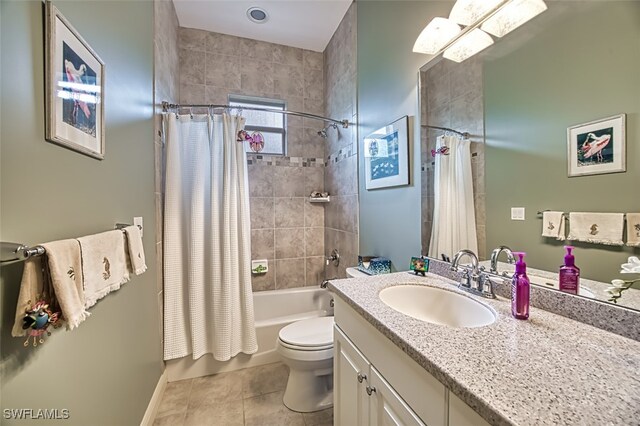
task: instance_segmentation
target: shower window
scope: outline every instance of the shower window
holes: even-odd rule
[[[261,111],[247,110],[242,110],[242,116],[246,118],[245,129],[248,133],[259,132],[264,136],[264,147],[260,154],[281,155],[286,155],[286,118],[285,114]],[[230,106],[241,107],[269,108],[282,111],[286,109],[286,102],[283,100],[237,95],[229,95],[228,101]],[[245,151],[252,152],[249,143],[245,143]]]

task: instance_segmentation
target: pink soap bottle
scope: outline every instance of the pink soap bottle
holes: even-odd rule
[[[512,279],[512,315],[517,319],[527,320],[529,316],[530,284],[530,282],[526,274],[526,264],[523,257],[527,254],[523,252],[517,252],[513,254],[520,259],[516,262],[516,269]]]
[[[572,246],[564,246],[567,252],[564,258],[564,265],[560,267],[559,274],[559,290],[565,292],[577,295],[579,291],[580,269],[575,264],[575,258],[571,251],[575,248]]]

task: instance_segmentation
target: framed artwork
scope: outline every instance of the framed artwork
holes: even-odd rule
[[[409,185],[409,150],[408,127],[408,116],[405,116],[379,129],[364,138],[365,176],[366,190],[405,185]]]
[[[47,1],[45,5],[46,18],[45,22],[46,82],[46,140],[98,159],[103,159],[105,150],[104,119],[104,63],[51,2]]]
[[[568,149],[568,177],[622,172],[626,172],[626,164],[625,153],[626,149],[625,130],[625,114],[621,114],[570,127],[567,131]]]

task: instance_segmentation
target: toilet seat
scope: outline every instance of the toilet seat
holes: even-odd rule
[[[333,335],[334,317],[318,317],[295,322],[284,327],[280,330],[278,339],[283,346],[293,350],[310,351],[316,351],[330,349],[333,347]]]

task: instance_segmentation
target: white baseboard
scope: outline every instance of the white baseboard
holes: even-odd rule
[[[153,394],[150,400],[144,416],[141,422],[140,426],[151,426],[154,421],[167,384],[167,377],[168,377],[166,369],[165,369],[159,379]]]

